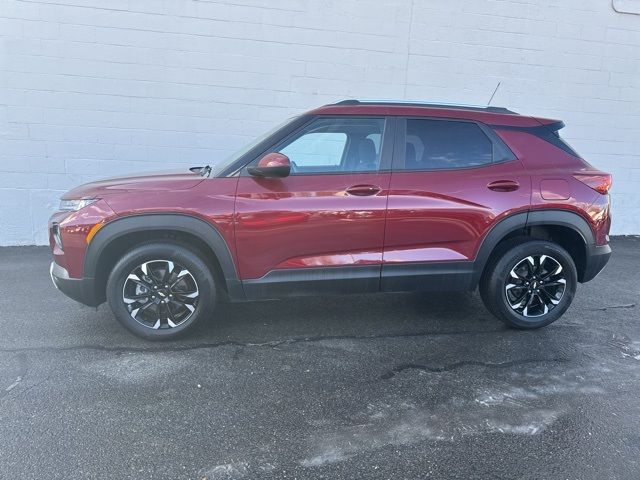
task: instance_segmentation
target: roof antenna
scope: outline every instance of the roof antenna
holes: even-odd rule
[[[501,82],[498,82],[498,83],[489,100],[487,104],[487,107],[490,106],[491,102],[499,88],[499,87],[501,84]]]

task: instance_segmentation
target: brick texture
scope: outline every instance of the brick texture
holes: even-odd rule
[[[640,235],[640,16],[615,12],[609,0],[431,0],[427,2],[402,0],[230,0],[108,0],[0,0],[0,245],[46,243],[46,219],[55,208],[61,193],[77,184],[107,176],[212,163],[289,116],[315,106],[349,97],[413,99],[449,102],[485,103],[498,82],[502,82],[493,103],[528,114],[561,118],[568,124],[563,135],[595,166],[613,173],[613,233]]]

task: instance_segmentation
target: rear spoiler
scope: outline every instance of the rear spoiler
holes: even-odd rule
[[[581,158],[579,154],[560,137],[559,131],[566,126],[563,121],[531,117],[540,123],[540,126],[530,127],[512,126],[492,125],[492,128],[499,130],[512,130],[525,132],[535,136],[561,149],[570,155]]]

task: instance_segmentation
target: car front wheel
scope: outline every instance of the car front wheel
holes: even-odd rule
[[[488,267],[481,281],[480,288],[481,296],[488,310],[508,325],[517,328],[530,329],[543,327],[557,320],[569,307],[575,294],[577,283],[577,272],[573,259],[567,251],[555,243],[541,240],[521,242],[516,241],[505,246]]]
[[[199,255],[184,246],[165,243],[151,243],[135,247],[121,258],[114,267],[107,281],[107,300],[118,321],[133,333],[149,340],[162,340],[176,338],[194,329],[214,308],[216,297],[214,277],[207,265]]]

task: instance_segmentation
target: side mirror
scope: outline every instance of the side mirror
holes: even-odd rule
[[[257,166],[248,168],[248,173],[253,176],[260,177],[285,177],[289,176],[291,169],[291,164],[288,157],[280,153],[273,152],[265,155],[259,160]]]

